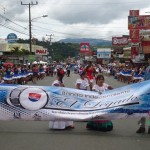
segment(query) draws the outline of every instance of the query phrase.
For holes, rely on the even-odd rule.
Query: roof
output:
[[[19,49],[24,49],[29,51],[30,47],[29,49],[29,44],[21,43],[15,43],[11,44],[5,43],[0,43],[0,52],[10,52],[13,48],[14,47],[19,47]],[[41,46],[36,45],[32,45],[32,52],[35,52],[36,49],[46,49]]]

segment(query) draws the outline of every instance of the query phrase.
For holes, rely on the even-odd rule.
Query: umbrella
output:
[[[6,62],[2,64],[4,65],[2,66],[6,66],[4,67],[9,66],[13,66],[14,64],[10,62]]]

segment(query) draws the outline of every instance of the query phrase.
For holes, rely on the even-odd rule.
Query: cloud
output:
[[[145,11],[150,10],[149,0],[125,0],[127,1],[119,0],[88,0],[84,1],[78,0],[48,0],[46,1],[42,0],[38,0],[38,5],[32,6],[31,9],[31,19],[45,15],[49,16],[46,18],[42,18],[32,21],[32,33],[34,37],[40,39],[47,34],[54,34],[55,41],[56,41],[62,38],[74,38],[72,37],[79,38],[81,37],[111,39],[112,36],[120,36],[124,34],[128,34],[128,20],[129,10],[133,10],[138,9],[140,10],[140,14],[145,15]],[[28,34],[29,24],[29,7],[21,4],[21,0],[0,0],[0,14],[6,17],[20,25],[22,25],[18,26],[12,23],[7,21],[3,18],[0,18],[0,23],[8,26],[12,28]],[[1,36],[5,37],[9,33],[14,31],[9,29],[1,26]],[[17,34],[22,38],[28,38],[28,35],[24,35],[19,32]],[[31,3],[31,0],[22,0],[23,4],[27,4]],[[21,26],[28,28],[25,31]],[[36,2],[36,0],[33,0],[34,5]],[[3,8],[5,8],[5,15],[3,9]]]
[[[75,0],[64,0],[56,4],[53,4],[51,9],[49,9],[49,13],[52,18],[57,20],[65,24],[75,24],[80,23],[99,24],[106,24],[111,22],[117,19],[123,18],[127,17],[129,10],[132,9],[142,8],[146,7],[148,3],[140,2],[135,3],[131,3],[131,1],[124,1],[120,2],[120,0],[116,0],[115,2],[111,0],[106,0],[102,2],[98,0],[89,0],[83,1],[79,0],[73,1]]]

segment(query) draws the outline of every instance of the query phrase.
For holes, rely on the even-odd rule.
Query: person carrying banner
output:
[[[96,84],[93,86],[92,91],[95,91],[101,94],[105,91],[108,90],[112,90],[113,88],[109,85],[105,83],[104,82],[104,76],[99,74],[96,78]]]
[[[104,132],[111,131],[113,128],[113,124],[111,120],[99,119],[101,120],[97,119],[99,120],[95,119],[97,120],[88,121],[86,127],[88,129],[96,130]],[[107,90],[109,90],[113,89],[111,86],[105,83],[104,82],[104,76],[99,74],[96,78],[96,83],[93,87],[92,90],[101,94]]]
[[[77,90],[78,89],[83,90],[87,90],[87,89],[89,86],[89,80],[88,79],[85,71],[82,71],[78,74],[80,75],[80,79],[77,79],[75,85]]]
[[[52,129],[60,130],[69,129],[73,129],[74,128],[73,121],[50,121],[49,124],[49,128]],[[57,78],[52,84],[52,86],[64,87],[65,86],[62,80],[64,75],[65,74],[61,74],[59,71],[59,69],[57,73]]]
[[[146,119],[147,118],[143,117],[138,121],[138,123],[140,126],[138,130],[137,129],[136,133],[145,133],[145,129]],[[144,80],[150,80],[150,58],[148,58],[148,66],[145,71],[144,78]],[[150,134],[150,119],[147,121],[149,122],[148,125],[148,134]]]

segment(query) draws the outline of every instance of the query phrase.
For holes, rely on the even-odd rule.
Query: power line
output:
[[[99,5],[103,5],[107,4],[112,5],[118,5],[123,4],[121,5],[128,4],[132,4],[137,3],[135,4],[140,3],[149,3],[149,1],[143,1],[145,2],[141,1],[136,1],[132,2],[106,2],[92,3],[57,3],[58,4],[56,5],[56,3],[47,2],[45,3],[51,3],[51,5],[55,5],[57,6],[60,5],[70,5],[74,6],[72,5],[77,6],[84,6],[88,5],[92,6],[97,5],[95,6]],[[42,4],[41,2],[40,4]],[[44,2],[43,4],[45,4]]]
[[[6,11],[5,6],[4,8],[1,4],[0,6],[3,10],[5,15],[5,9]]]
[[[0,24],[2,26],[9,29],[17,32],[25,35],[29,35],[25,33],[24,33],[13,28],[13,29],[9,27],[2,24]]]
[[[1,17],[5,19],[5,21],[8,21],[12,23],[25,29],[26,29],[26,28],[14,22],[8,18],[0,14]]]

